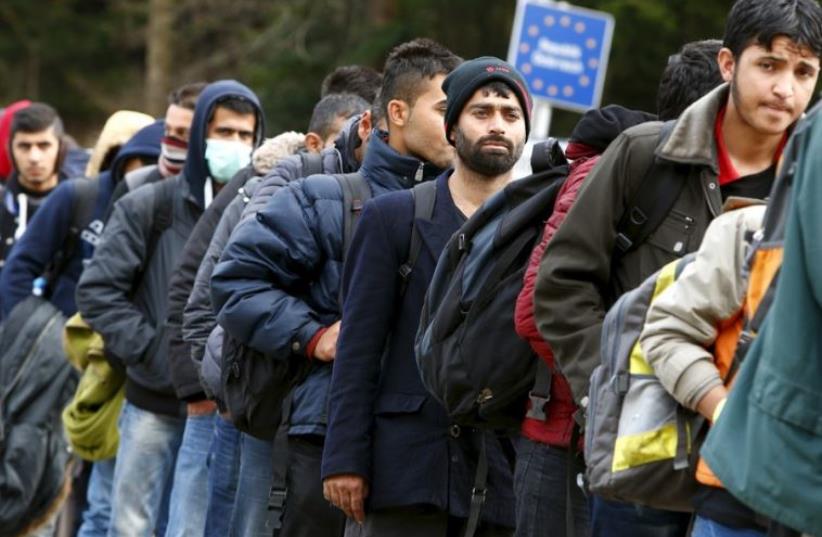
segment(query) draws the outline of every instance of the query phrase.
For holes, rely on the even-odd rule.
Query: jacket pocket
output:
[[[795,380],[788,379],[767,366],[760,364],[755,377],[750,397],[754,404],[761,410],[779,420],[803,429],[818,436],[822,436],[822,417],[818,411],[822,406],[822,395],[800,384]]]
[[[415,394],[385,393],[379,396],[375,404],[375,414],[381,416],[388,416],[396,414],[413,414],[419,412],[427,399],[427,395]]]
[[[691,246],[692,236],[696,223],[695,218],[687,214],[677,210],[672,210],[660,225],[648,239],[648,243],[662,249],[667,253],[678,256],[682,256],[691,251]]]

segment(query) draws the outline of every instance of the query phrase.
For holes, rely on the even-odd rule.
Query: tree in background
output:
[[[361,63],[380,68],[388,50],[399,42],[420,36],[435,38],[465,58],[488,54],[506,57],[516,0],[164,0],[2,0],[0,8],[0,105],[23,97],[48,101],[59,109],[71,132],[89,144],[107,116],[116,109],[129,108],[161,115],[167,90],[187,81],[238,78],[251,86],[259,95],[266,109],[270,133],[305,127],[324,75],[339,64]],[[607,11],[615,15],[616,27],[603,101],[653,111],[657,82],[669,56],[687,41],[722,36],[725,16],[733,0],[576,0],[577,5]],[[558,111],[554,116],[552,135],[568,135],[579,114]]]

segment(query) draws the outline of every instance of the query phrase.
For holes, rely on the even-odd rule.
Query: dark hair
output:
[[[310,121],[308,131],[318,134],[324,140],[333,134],[332,130],[337,119],[341,117],[346,119],[368,110],[369,104],[366,100],[359,96],[348,93],[341,94],[331,94],[321,99],[315,106]]]
[[[168,98],[169,105],[176,105],[193,111],[195,108],[196,102],[200,94],[207,85],[207,82],[194,82],[179,87],[169,93]]]
[[[822,56],[822,10],[816,0],[737,0],[727,18],[723,43],[737,59],[747,47],[757,44],[769,49],[774,39],[780,36],[784,36],[801,46],[809,48],[818,57]]]
[[[668,64],[663,72],[657,91],[657,113],[660,120],[664,121],[677,118],[687,107],[723,82],[717,58],[719,52],[722,47],[722,41],[713,39],[692,42],[685,44],[678,53],[669,57]]]
[[[217,108],[223,108],[231,111],[237,114],[244,115],[254,115],[256,118],[258,110],[255,105],[247,99],[239,96],[229,96],[217,100],[209,113],[208,122],[210,123],[213,119]]]
[[[392,100],[401,100],[413,106],[418,98],[424,81],[430,80],[440,74],[447,75],[461,63],[462,59],[446,48],[431,39],[421,38],[399,45],[390,52],[383,70],[383,81],[379,98],[382,115],[387,115],[387,105]]]
[[[348,93],[355,94],[369,103],[374,103],[382,81],[382,75],[372,68],[358,65],[350,65],[338,67],[324,78],[321,87],[321,99],[331,94]]]
[[[37,133],[48,129],[54,126],[54,133],[59,139],[64,133],[63,124],[55,109],[49,105],[39,102],[35,102],[15,112],[11,123],[9,139],[13,139],[17,132],[32,133]]]

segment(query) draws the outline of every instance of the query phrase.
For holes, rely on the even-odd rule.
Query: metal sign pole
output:
[[[539,99],[534,102],[531,121],[531,129],[530,140],[540,140],[548,138],[552,116],[552,108],[549,102]]]

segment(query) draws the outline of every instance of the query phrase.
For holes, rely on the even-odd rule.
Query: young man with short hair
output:
[[[344,524],[343,516],[323,499],[320,466],[326,427],[327,397],[340,322],[339,288],[343,257],[344,209],[342,186],[332,175],[317,175],[289,184],[275,193],[253,219],[243,220],[234,231],[211,280],[211,292],[221,326],[237,340],[276,359],[298,358],[312,361],[307,379],[294,390],[289,433],[288,495],[281,536],[341,535]],[[452,150],[442,134],[441,121],[446,99],[440,86],[444,78],[461,60],[442,46],[428,39],[419,39],[395,47],[386,61],[380,101],[388,119],[388,132],[373,131],[360,172],[374,196],[411,187],[418,182],[437,175],[452,162]]]
[[[445,243],[487,198],[504,187],[512,178],[512,168],[520,156],[527,137],[531,101],[521,77],[509,64],[495,58],[486,57],[465,62],[443,81],[448,103],[443,117],[448,140],[456,149],[455,168],[440,175],[432,186],[436,199],[430,221],[414,221],[414,197],[406,191],[384,195],[366,204],[346,262],[343,284],[345,293],[344,320],[331,385],[328,435],[323,458],[324,496],[349,516],[346,536],[443,536],[464,532],[480,443],[485,433],[464,429],[457,435],[442,406],[427,393],[416,370],[414,343],[425,293]],[[478,535],[510,535],[514,526],[512,476],[503,451],[496,438],[488,435],[489,490]],[[406,260],[412,229],[416,226],[425,245],[411,273],[405,293],[401,295],[399,269]]]
[[[252,149],[261,142],[265,124],[262,111],[254,92],[234,81],[218,81],[205,88],[197,101],[185,165],[180,175],[135,190],[118,201],[92,258],[82,275],[77,290],[77,306],[87,323],[103,337],[108,357],[126,368],[126,398],[119,424],[120,440],[114,472],[110,536],[165,534],[165,509],[178,450],[185,426],[185,406],[175,395],[169,374],[167,334],[163,328],[168,304],[168,283],[188,235],[220,186],[250,161]],[[187,525],[193,532],[202,531],[202,519],[193,513],[183,521],[168,521]],[[169,210],[169,214],[157,214],[163,205]],[[165,228],[159,228],[160,219],[166,219]]]
[[[822,9],[814,0],[739,0],[729,13],[723,47],[717,58],[726,84],[713,91],[682,112],[668,138],[660,143],[661,123],[648,123],[625,131],[609,147],[587,179],[577,201],[546,250],[541,263],[535,294],[535,310],[538,328],[554,352],[559,367],[569,381],[575,402],[585,409],[590,375],[600,360],[600,337],[604,313],[623,293],[638,286],[644,279],[667,263],[698,248],[709,222],[721,213],[723,202],[729,196],[766,198],[773,181],[775,167],[791,127],[806,109],[817,80],[822,46]],[[640,187],[654,157],[667,164],[666,168],[683,186],[661,225],[638,244],[632,244],[616,227]],[[689,516],[606,501],[595,496],[592,505],[592,531],[595,536],[685,535]]]
[[[370,67],[359,65],[347,65],[336,68],[323,79],[321,86],[321,98],[338,93],[348,93],[356,95],[368,102],[372,103],[376,101],[382,81],[382,75]]]
[[[1,271],[13,245],[22,236],[35,213],[45,198],[57,185],[65,177],[61,176],[60,171],[64,149],[62,121],[53,108],[45,103],[33,103],[15,112],[12,120],[9,135],[11,154],[12,172],[4,186],[0,188],[0,268]]]

